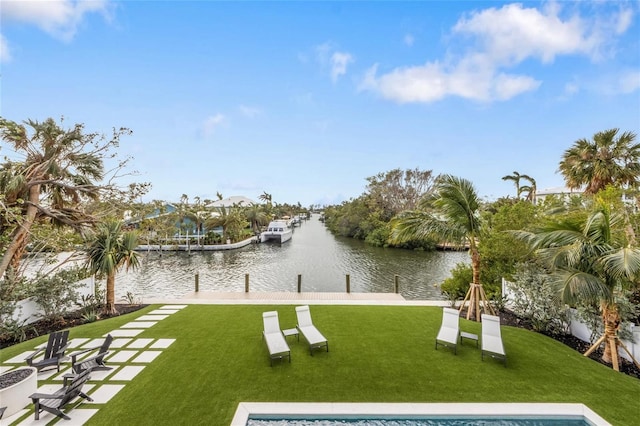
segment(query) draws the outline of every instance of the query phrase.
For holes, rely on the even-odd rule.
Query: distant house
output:
[[[248,207],[259,204],[249,198],[242,196],[232,196],[227,198],[219,200],[210,203],[205,207],[218,209],[221,208],[225,208],[229,212],[230,208],[236,206],[244,207]]]
[[[537,204],[544,201],[546,197],[550,196],[554,196],[559,199],[567,201],[573,196],[582,195],[584,191],[581,189],[574,190],[564,187],[555,187],[551,188],[548,188],[536,191],[535,195],[534,204]]]

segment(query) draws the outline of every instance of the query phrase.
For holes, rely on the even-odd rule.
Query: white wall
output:
[[[37,321],[42,318],[43,311],[31,297],[18,302],[17,307],[13,315],[13,319],[20,322],[26,319],[26,325]],[[92,276],[79,282],[80,286],[76,290],[80,296],[95,295],[95,284],[94,277]],[[79,308],[75,305],[66,308],[72,310]]]
[[[576,309],[571,309],[570,318],[570,331],[572,335],[586,342],[590,342],[592,331],[585,323],[583,323],[576,318]],[[630,323],[624,323],[621,327],[625,327],[632,333],[635,343],[625,340],[621,340],[636,360],[640,360],[640,327]],[[507,300],[506,306],[508,307],[513,300],[513,295],[509,286],[514,284],[502,278],[502,294]],[[630,361],[632,360],[627,353],[622,348],[620,354],[622,357]]]

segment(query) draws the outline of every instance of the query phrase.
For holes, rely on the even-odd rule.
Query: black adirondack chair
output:
[[[60,364],[66,359],[64,355],[68,345],[69,330],[65,330],[51,333],[46,347],[37,350],[26,358],[27,365],[35,367],[39,371],[46,368],[55,367],[60,371]],[[34,360],[40,353],[44,353],[42,359]]]
[[[80,373],[87,369],[91,371],[98,370],[109,370],[113,367],[106,366],[104,360],[105,356],[109,354],[109,348],[114,338],[109,334],[105,339],[102,345],[98,347],[88,348],[81,351],[70,354],[71,360],[72,368],[75,373]],[[78,356],[97,350],[98,352],[84,359],[78,360]]]
[[[42,411],[47,411],[66,420],[70,420],[70,417],[65,414],[62,410],[69,403],[79,396],[89,401],[94,401],[89,396],[82,392],[82,387],[90,378],[91,370],[84,370],[83,372],[71,377],[65,377],[63,387],[52,394],[36,393],[29,395],[35,406],[35,420],[39,420],[39,416]]]

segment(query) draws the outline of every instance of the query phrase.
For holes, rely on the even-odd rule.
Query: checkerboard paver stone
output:
[[[138,354],[138,351],[132,350],[118,350],[104,359],[108,363],[124,363],[128,361],[133,357]]]
[[[139,373],[144,369],[144,366],[124,366],[115,374],[108,379],[111,381],[130,381]]]
[[[136,337],[136,336],[144,331],[144,329],[116,329],[111,332],[104,335],[105,337],[109,334],[110,334],[114,337]]]
[[[171,344],[175,342],[175,339],[158,339],[157,341],[153,343],[150,347],[152,349],[164,349],[168,348]]]
[[[138,321],[157,321],[165,319],[171,315],[165,314],[166,315],[158,314],[154,315],[150,314],[146,315],[144,315],[136,319]]]
[[[157,323],[158,322],[152,321],[133,321],[128,323],[121,326],[122,330],[123,329],[150,328],[151,327]]]
[[[129,338],[117,338],[112,341],[112,342],[109,349],[113,348],[118,349],[116,348],[121,348],[127,345],[133,339]]]
[[[126,347],[129,348],[135,348],[139,349],[144,348],[150,344],[154,339],[150,338],[139,338],[134,340]]]
[[[97,388],[94,392],[89,395],[94,401],[92,402],[87,402],[90,404],[102,404],[106,403],[121,390],[126,386],[122,384],[103,384]]]
[[[137,363],[150,363],[162,353],[162,351],[143,351],[143,352],[139,354],[136,358],[132,359],[132,361],[130,362]]]

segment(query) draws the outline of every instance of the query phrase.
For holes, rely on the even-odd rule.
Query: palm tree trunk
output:
[[[106,301],[105,312],[110,315],[117,314],[117,311],[115,307],[115,272],[107,274],[106,293]]]
[[[603,323],[604,323],[605,348],[603,353],[602,360],[607,363],[613,363],[614,369],[618,372],[618,332],[621,321],[619,311],[617,305],[610,303],[603,303],[601,307]]]
[[[30,230],[35,221],[38,210],[36,206],[39,201],[40,189],[40,185],[32,185],[29,190],[29,200],[23,222],[17,227],[13,233],[10,241],[0,263],[0,278],[3,277],[6,271],[10,265],[17,267],[20,262],[20,257],[23,253],[27,243]]]
[[[618,332],[621,321],[618,306],[612,303],[602,302],[601,305],[602,316],[604,327],[604,333],[584,354],[584,356],[588,356],[604,343],[605,346],[603,354],[601,358],[604,363],[612,364],[614,370],[619,371],[619,360],[618,347],[621,343],[618,337]]]
[[[470,248],[472,272],[472,282],[475,284],[480,284],[480,256],[478,250],[472,245]]]

